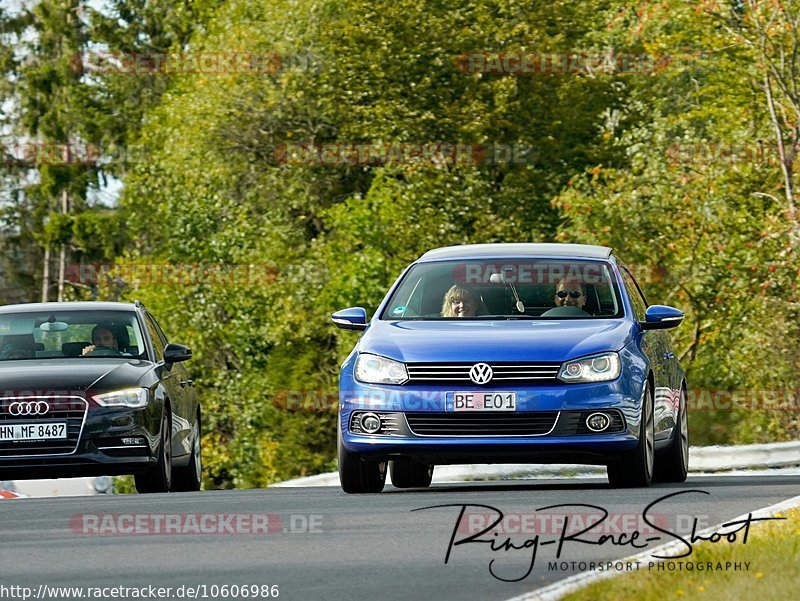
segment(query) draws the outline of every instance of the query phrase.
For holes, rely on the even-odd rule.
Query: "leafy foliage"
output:
[[[76,48],[91,43],[113,52],[252,53],[280,58],[279,67],[262,72],[81,75],[69,95],[79,117],[76,132],[99,145],[137,146],[136,159],[100,169],[124,181],[118,215],[96,209],[65,217],[45,202],[66,180],[56,171],[40,170],[41,183],[21,196],[31,207],[9,203],[9,218],[29,240],[54,245],[68,241],[76,253],[118,257],[119,263],[249,267],[276,276],[242,283],[131,281],[101,288],[102,298],[140,298],[158,315],[169,316],[168,335],[194,349],[193,371],[204,401],[207,487],[247,487],[331,468],[333,459],[338,366],[355,343],[355,334],[332,329],[329,313],[352,304],[373,308],[404,267],[428,248],[459,243],[556,240],[610,244],[643,276],[649,298],[686,309],[688,318],[674,339],[688,370],[690,389],[798,389],[797,218],[785,167],[773,159],[778,134],[790,150],[797,140],[792,88],[780,82],[793,74],[791,12],[736,2],[649,2],[509,0],[488,2],[279,0],[267,3],[202,0],[174,3],[114,0],[104,14],[89,10]],[[320,160],[293,161],[291,149],[319,145],[391,147],[444,144],[474,149],[532,148],[519,162],[375,159],[333,164]],[[479,73],[464,68],[464,56],[482,52],[604,56],[619,66],[623,57],[645,58],[649,67],[620,72],[602,68],[580,73]],[[758,441],[796,436],[799,426],[787,412],[697,411],[692,416],[693,442]],[[38,67],[33,81],[48,83],[69,75],[61,66]],[[67,178],[80,198],[96,172]],[[768,46],[756,44],[772,26],[782,33]],[[765,81],[772,82],[774,114],[770,111]]]

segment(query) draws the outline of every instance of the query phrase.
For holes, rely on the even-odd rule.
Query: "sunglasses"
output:
[[[561,290],[563,291],[558,291],[556,294],[558,297],[563,299],[569,296],[572,298],[576,299],[584,295],[582,294],[584,293],[577,291],[572,291],[568,292]]]

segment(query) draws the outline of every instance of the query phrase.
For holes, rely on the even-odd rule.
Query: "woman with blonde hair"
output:
[[[478,297],[470,290],[456,284],[451,287],[446,293],[444,297],[441,313],[442,317],[474,317],[483,306]]]

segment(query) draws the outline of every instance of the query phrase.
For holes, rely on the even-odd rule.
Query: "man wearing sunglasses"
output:
[[[573,281],[569,281],[562,279],[557,283],[554,300],[557,307],[572,306],[582,309],[585,304],[586,300],[585,290],[580,283]]]
[[[586,301],[586,297],[585,290],[581,283],[576,280],[572,280],[564,278],[557,282],[554,300],[556,307],[543,313],[541,317],[585,317],[590,315],[583,310]]]

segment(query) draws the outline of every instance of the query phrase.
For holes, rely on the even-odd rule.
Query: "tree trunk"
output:
[[[66,242],[62,242],[60,250],[59,263],[58,286],[58,294],[57,298],[58,302],[63,302],[64,298],[64,288],[66,264],[66,258],[67,244]],[[66,190],[62,190],[62,213],[66,215],[69,211],[68,195]]]
[[[48,295],[50,275],[50,246],[45,247],[45,251],[43,263],[43,272],[42,295],[42,302],[48,302]]]

